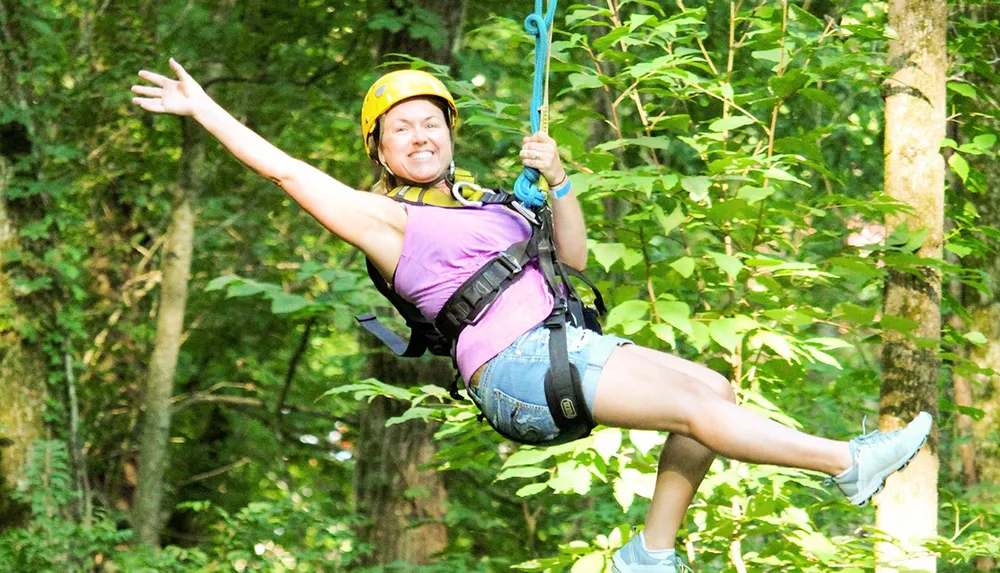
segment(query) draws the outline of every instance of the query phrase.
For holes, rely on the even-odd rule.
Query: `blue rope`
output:
[[[553,21],[556,8],[557,0],[550,0],[548,13],[544,13],[542,4],[544,0],[535,0],[535,12],[529,15],[525,20],[524,26],[526,31],[535,36],[535,62],[530,113],[530,119],[532,135],[541,129],[541,108],[543,100],[549,32]],[[541,176],[537,169],[525,166],[514,184],[514,194],[527,208],[536,208],[544,204],[545,194],[537,187]]]

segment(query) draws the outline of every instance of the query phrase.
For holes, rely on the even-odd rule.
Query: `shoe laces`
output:
[[[862,434],[851,441],[854,446],[853,451],[853,455],[860,455],[865,450],[864,446],[872,446],[889,440],[897,434],[899,430],[894,431],[887,434],[875,429],[871,432],[867,432],[866,422],[868,416],[864,414],[862,422]],[[835,476],[824,478],[823,485],[830,486],[836,483]]]

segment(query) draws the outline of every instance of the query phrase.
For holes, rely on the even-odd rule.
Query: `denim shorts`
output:
[[[565,441],[548,409],[544,388],[544,380],[550,364],[548,329],[540,325],[522,335],[503,351],[485,364],[476,388],[470,388],[470,396],[494,429],[507,438],[524,444],[541,445],[554,445]],[[589,330],[567,325],[567,344],[569,361],[579,370],[587,407],[592,415],[597,386],[605,363],[615,348],[631,341],[612,335],[603,335]]]

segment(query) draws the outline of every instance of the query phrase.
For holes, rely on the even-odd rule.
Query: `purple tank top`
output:
[[[506,207],[494,204],[474,209],[405,205],[408,214],[401,256],[394,277],[394,290],[418,308],[426,319],[433,322],[449,297],[478,269],[512,244],[527,239],[531,233],[530,225],[521,217]],[[466,383],[477,369],[510,345],[514,340],[546,318],[551,312],[554,301],[534,260],[525,269],[522,277],[505,290],[475,325],[467,326],[459,336],[456,352],[459,371]]]

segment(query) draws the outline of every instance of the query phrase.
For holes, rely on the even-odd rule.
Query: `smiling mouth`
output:
[[[422,150],[410,154],[409,157],[413,159],[421,159],[430,158],[433,154],[433,152],[426,150]]]

